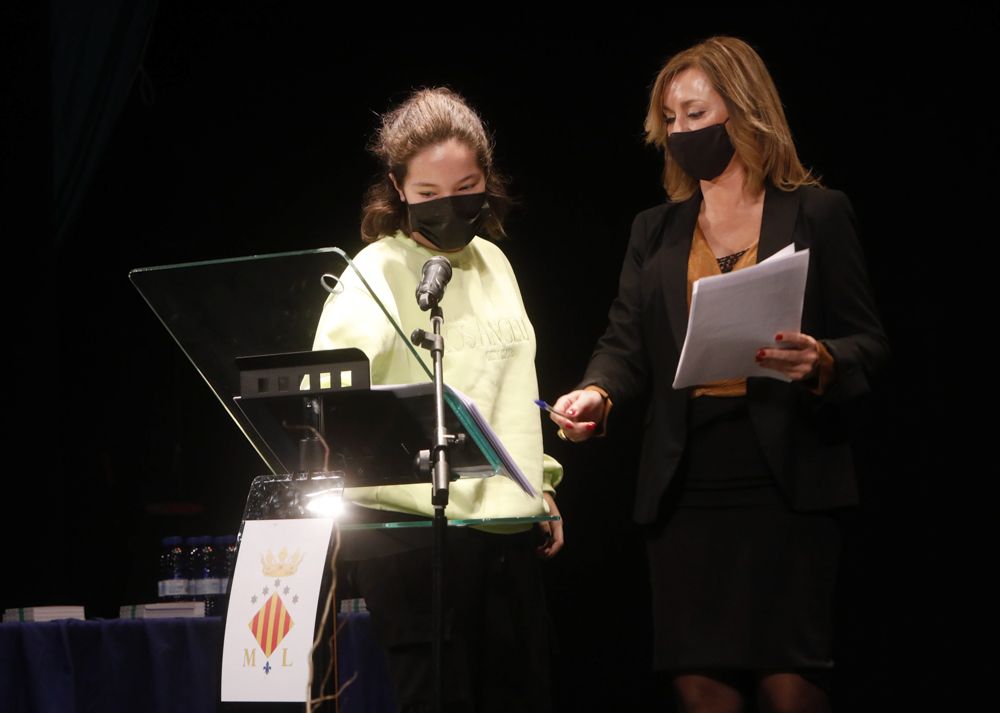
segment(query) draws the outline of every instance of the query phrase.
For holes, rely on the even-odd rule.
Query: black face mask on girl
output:
[[[486,193],[479,193],[448,196],[414,204],[408,202],[407,207],[411,230],[419,232],[429,241],[443,251],[454,251],[466,246],[483,226],[489,214],[489,206]]]
[[[725,122],[688,132],[673,132],[667,139],[668,148],[671,156],[688,175],[699,180],[712,180],[722,173],[734,155],[735,151],[725,127]]]

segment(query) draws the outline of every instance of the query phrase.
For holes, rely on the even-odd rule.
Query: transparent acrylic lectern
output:
[[[428,376],[426,383],[388,387],[371,385],[367,355],[354,348],[312,352],[314,336],[325,301],[344,269],[357,270],[346,254],[336,248],[135,269],[129,277],[262,460],[269,473],[252,478],[239,537],[249,521],[331,517],[329,502],[337,502],[336,525],[342,534],[341,557],[358,559],[393,549],[393,534],[432,526],[433,520],[353,506],[342,497],[345,488],[431,481],[418,467],[435,436],[432,372],[408,339],[409,330],[427,325],[397,325],[386,310],[381,311]],[[459,438],[448,450],[450,477],[510,477],[530,495],[536,494],[472,403],[450,388],[445,392],[447,432]],[[515,529],[558,517],[544,516],[449,520],[446,527],[482,526]],[[374,301],[378,301],[363,274],[357,273]]]
[[[270,471],[253,479],[243,519],[275,519],[319,516],[305,506],[315,499],[317,492],[339,493],[346,487],[421,482],[413,466],[414,453],[428,446],[433,435],[430,370],[426,383],[395,388],[371,387],[367,357],[358,349],[311,352],[315,330],[333,282],[330,278],[355,267],[338,247],[315,250],[135,269],[130,279]],[[449,431],[466,435],[465,442],[449,450],[454,477],[512,477],[517,464],[506,463],[503,447],[454,392],[447,393]],[[388,511],[377,517],[346,505],[337,520],[341,531],[429,527],[430,520],[395,517]],[[520,518],[449,520],[448,526],[513,526],[554,519],[548,515]],[[398,325],[385,313],[400,338],[413,350],[403,330],[425,325]],[[318,434],[326,439],[331,452],[324,455]]]

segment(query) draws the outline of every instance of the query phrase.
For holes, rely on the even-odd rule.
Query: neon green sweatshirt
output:
[[[541,413],[533,401],[539,397],[534,362],[536,346],[533,328],[526,314],[514,273],[503,252],[491,242],[477,237],[461,251],[446,254],[454,271],[441,304],[444,316],[444,382],[471,397],[537,492],[554,490],[562,476],[562,466],[542,453]],[[358,347],[370,358],[372,384],[424,383],[430,379],[349,266],[341,276],[341,289],[327,299],[315,336],[314,349]],[[364,247],[353,262],[406,335],[418,327],[430,331],[429,314],[418,308],[414,293],[425,261],[441,253],[425,248],[401,232]],[[462,479],[452,482],[446,514],[449,519],[518,517],[545,514],[547,509],[541,497],[530,498],[506,476]],[[348,489],[345,497],[364,507],[432,516],[430,484],[415,484]],[[430,354],[422,351],[426,363],[431,366]]]

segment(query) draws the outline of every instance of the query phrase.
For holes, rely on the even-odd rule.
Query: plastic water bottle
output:
[[[189,568],[192,598],[197,601],[205,601],[206,615],[212,615],[218,596],[221,592],[216,561],[215,550],[210,536],[189,537]]]
[[[220,582],[220,593],[218,599],[217,615],[222,615],[222,608],[225,604],[230,584],[234,573],[237,550],[237,537],[233,535],[216,536],[213,540],[216,553],[216,559],[218,575]]]
[[[171,601],[187,599],[189,593],[189,583],[187,571],[187,558],[185,550],[182,545],[183,539],[179,536],[168,536],[161,539],[161,548],[158,587],[158,596],[161,601]]]
[[[222,579],[220,571],[220,553],[214,545],[214,538],[206,535],[201,546],[199,559],[204,575],[201,579],[201,592],[205,599],[207,616],[214,616],[218,614],[219,603],[222,593]]]
[[[204,596],[200,593],[203,586],[200,581],[204,575],[200,562],[200,549],[202,542],[202,536],[189,536],[185,538],[185,549],[187,553],[187,557],[189,584],[189,599],[195,601],[204,601]]]

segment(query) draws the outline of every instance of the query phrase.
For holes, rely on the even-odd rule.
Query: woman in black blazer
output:
[[[832,511],[857,504],[857,491],[843,413],[844,405],[869,391],[872,379],[888,358],[888,345],[872,300],[850,203],[844,193],[824,188],[799,162],[776,89],[759,55],[742,40],[716,36],[676,55],[662,68],[653,87],[646,123],[647,141],[664,149],[667,202],[636,216],[609,322],[577,390],[561,397],[554,407],[571,418],[552,415],[562,438],[578,442],[606,429],[609,413],[637,405],[646,409],[634,518],[648,529],[647,547],[653,588],[655,667],[671,676],[682,710],[739,711],[746,697],[755,695],[765,710],[828,711],[833,593],[841,535]],[[754,265],[789,244],[811,251],[800,332],[782,332],[748,356],[776,376],[724,380],[676,390],[671,387],[686,333],[691,287],[698,278]]]

